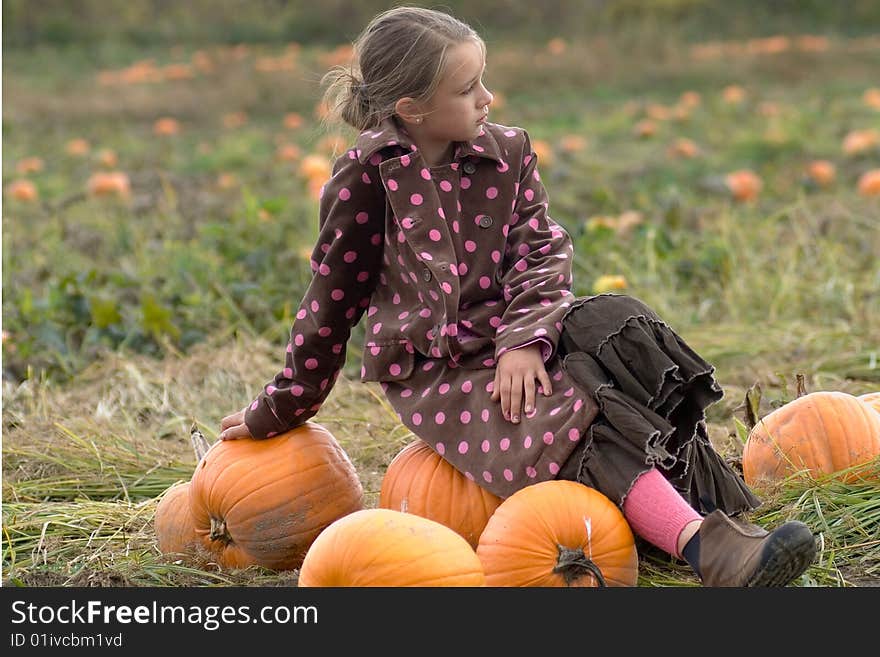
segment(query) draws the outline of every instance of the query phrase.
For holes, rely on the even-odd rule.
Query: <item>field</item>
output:
[[[290,326],[310,275],[308,259],[317,230],[316,193],[333,160],[355,136],[350,130],[321,124],[319,79],[329,66],[346,61],[350,51],[291,42],[283,45],[75,47],[5,50],[3,90],[3,575],[5,585],[132,586],[293,585],[297,575],[253,568],[234,571],[162,556],[151,523],[157,502],[167,487],[192,475],[189,429],[194,422],[213,441],[222,417],[241,408],[278,369]],[[712,442],[737,467],[742,450],[746,391],[760,389],[760,415],[794,398],[796,375],[803,375],[807,391],[832,390],[861,394],[880,389],[880,172],[880,107],[880,35],[808,34],[684,43],[671,38],[641,39],[624,31],[602,37],[489,43],[486,83],[497,95],[490,121],[526,127],[537,146],[551,214],[576,240],[575,293],[614,289],[637,296],[657,310],[694,349],[715,365],[725,398],[709,410]],[[793,480],[765,492],[753,521],[768,526],[791,517],[807,522],[819,538],[820,557],[794,586],[868,586],[880,583],[880,488],[866,484]],[[315,419],[333,432],[354,462],[366,491],[366,506],[375,506],[385,466],[412,438],[374,385],[358,382],[362,327],[358,326],[349,345],[346,369]],[[698,583],[687,568],[642,545],[639,586],[693,586]]]

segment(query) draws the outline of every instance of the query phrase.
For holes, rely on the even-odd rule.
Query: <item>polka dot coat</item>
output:
[[[320,233],[311,257],[313,277],[299,307],[286,350],[285,367],[267,384],[246,411],[245,421],[253,437],[264,438],[292,428],[318,413],[343,365],[351,329],[366,315],[361,380],[379,382],[402,422],[465,475],[503,498],[525,485],[553,478],[578,445],[597,411],[594,401],[571,381],[556,354],[563,316],[574,300],[570,289],[572,246],[569,235],[547,212],[548,202],[528,135],[522,129],[486,123],[477,139],[457,143],[452,163],[428,168],[414,143],[393,118],[374,129],[361,133],[354,147],[338,158],[320,196]],[[551,396],[537,395],[535,409],[515,425],[502,417],[500,402],[490,400],[497,359],[507,350],[538,343],[553,383]]]

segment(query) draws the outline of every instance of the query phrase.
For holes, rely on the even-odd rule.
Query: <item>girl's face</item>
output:
[[[493,98],[482,82],[482,75],[485,69],[485,63],[480,45],[474,41],[466,41],[450,48],[447,54],[447,60],[437,88],[431,98],[422,106],[422,122],[416,124],[414,132],[418,133],[417,138],[436,143],[456,141],[468,141],[478,136]]]

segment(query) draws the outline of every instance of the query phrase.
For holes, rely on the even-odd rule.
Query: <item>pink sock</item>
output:
[[[638,477],[624,500],[623,513],[633,532],[650,543],[676,557],[681,558],[677,548],[678,537],[687,524],[702,518],[656,469],[652,468]]]

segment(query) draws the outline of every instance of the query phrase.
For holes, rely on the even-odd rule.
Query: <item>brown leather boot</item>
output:
[[[815,539],[809,529],[803,522],[789,521],[769,533],[757,525],[734,521],[720,510],[715,510],[704,518],[699,530],[699,559],[702,584],[708,587],[783,587],[804,572],[816,555]]]

